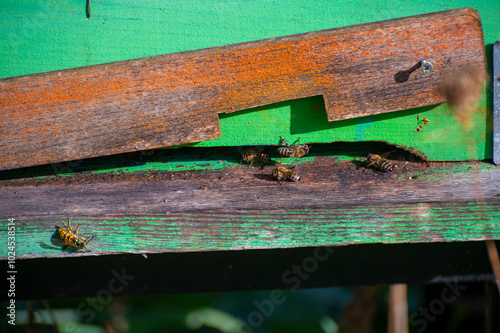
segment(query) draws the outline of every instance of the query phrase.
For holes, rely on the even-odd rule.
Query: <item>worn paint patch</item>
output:
[[[374,126],[375,117],[373,116],[368,116],[360,119],[358,121],[355,127],[356,137],[355,135],[355,140],[358,141],[363,141],[365,132],[368,129]]]
[[[97,234],[89,248],[92,252],[86,255],[101,253],[185,251],[245,249],[357,244],[368,243],[398,243],[440,241],[460,241],[481,240],[485,238],[500,238],[498,225],[490,222],[500,220],[500,212],[497,205],[489,203],[445,203],[438,205],[425,203],[408,205],[402,209],[383,208],[374,206],[346,208],[340,210],[324,209],[303,209],[277,213],[273,211],[252,211],[241,214],[227,214],[209,213],[204,217],[190,217],[188,213],[180,222],[167,217],[109,217],[105,218],[89,217],[74,221],[82,224],[81,230],[87,235]],[[19,227],[16,236],[17,247],[16,252],[18,258],[38,256],[58,256],[61,252],[60,248],[51,246],[49,241],[53,231],[54,218],[40,218],[38,222],[48,226],[39,230],[26,229],[22,220],[17,222]],[[1,219],[0,242],[6,242],[6,219]],[[6,258],[6,248],[1,248],[0,258]],[[82,255],[68,253],[64,255]]]

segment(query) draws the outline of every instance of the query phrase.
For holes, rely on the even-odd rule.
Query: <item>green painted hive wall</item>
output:
[[[181,1],[125,0],[91,0],[91,19],[86,19],[85,0],[67,0],[47,1],[35,0],[3,0],[0,6],[0,78],[92,65],[217,46],[371,22],[470,6],[480,12],[491,75],[491,45],[500,38],[500,4],[499,0],[465,1],[353,1],[301,0],[281,1],[263,0],[257,1],[185,0]],[[410,146],[425,153],[431,160],[489,159],[492,155],[491,116],[491,84],[488,84],[476,114],[474,126],[471,131],[464,131],[456,121],[446,105],[436,106],[344,121],[328,122],[322,98],[318,96],[305,99],[284,102],[228,115],[220,115],[222,138],[196,144],[194,146],[229,146],[278,144],[280,135],[292,141],[300,137],[302,142],[360,141],[380,140],[395,144]],[[422,124],[422,118],[430,119],[427,125]],[[424,126],[420,132],[415,131],[418,125]]]

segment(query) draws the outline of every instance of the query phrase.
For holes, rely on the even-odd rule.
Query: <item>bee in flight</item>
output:
[[[85,252],[84,249],[87,245],[94,237],[86,238],[79,236],[79,232],[80,224],[78,225],[77,230],[73,231],[70,220],[68,217],[68,226],[64,225],[65,229],[55,226],[58,235],[60,239],[59,245],[64,245],[63,252],[67,249],[72,247],[76,249],[76,251],[80,251]]]
[[[283,182],[287,180],[289,180],[295,182],[300,181],[300,175],[292,169],[294,169],[294,165],[290,168],[285,167],[281,166],[277,166],[272,169],[272,176],[278,180]]]
[[[284,146],[278,148],[278,152],[281,156],[290,157],[301,157],[309,153],[310,147],[309,145],[305,144],[300,145],[300,138],[298,139],[296,144],[289,145],[287,141],[280,136],[281,141]]]
[[[371,166],[375,169],[384,172],[389,172],[393,171],[393,167],[388,160],[387,160],[379,155],[370,153],[367,157],[367,163],[368,161],[367,167]]]
[[[253,149],[247,151],[242,154],[242,157],[243,161],[247,162],[247,166],[253,165],[254,162],[260,163],[259,164],[262,170],[264,163],[269,163],[270,159],[269,155],[262,153],[262,150]]]

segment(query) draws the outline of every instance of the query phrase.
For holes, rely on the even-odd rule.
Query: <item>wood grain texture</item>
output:
[[[17,227],[16,237],[18,258],[54,257],[67,256],[51,243],[55,225],[61,225],[70,216],[73,224],[82,223],[80,231],[83,236],[96,235],[89,246],[92,252],[72,254],[87,256],[116,253],[151,253],[226,250],[288,248],[310,246],[331,246],[373,243],[416,243],[500,239],[500,195],[499,170],[485,164],[429,166],[422,165],[406,170],[402,161],[398,173],[383,174],[364,169],[356,169],[349,163],[340,163],[335,168],[326,160],[300,164],[302,182],[279,185],[268,174],[269,170],[260,171],[243,167],[228,168],[222,173],[211,173],[204,171],[193,173],[178,173],[164,180],[108,181],[77,185],[61,184],[33,186],[7,185],[0,188],[0,215],[15,219]],[[6,241],[7,232],[0,232],[0,241]],[[0,231],[6,231],[7,223],[2,223]],[[5,258],[5,250],[0,250],[0,257]]]
[[[318,95],[324,95],[328,120],[345,119],[441,103],[445,98],[438,89],[442,77],[452,70],[469,63],[486,66],[481,26],[477,12],[469,8],[380,22],[202,50],[0,80],[2,144],[0,148],[0,170],[120,153],[207,140],[221,137],[217,113],[228,113],[286,100]],[[415,70],[406,82],[395,82],[395,75],[410,68],[423,59],[431,61],[435,69],[429,76]]]

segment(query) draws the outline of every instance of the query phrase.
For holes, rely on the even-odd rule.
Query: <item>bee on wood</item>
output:
[[[94,237],[86,238],[79,236],[79,232],[80,224],[78,225],[77,230],[73,231],[70,220],[68,217],[68,226],[64,225],[65,229],[55,226],[57,233],[61,240],[60,245],[64,245],[63,252],[67,249],[71,247],[75,248],[78,251],[84,252],[84,249],[87,245]]]
[[[262,169],[264,164],[270,161],[270,159],[269,155],[261,152],[263,151],[253,149],[246,152],[242,154],[242,157],[243,161],[247,162],[247,166],[253,165],[254,162],[260,163],[259,164]]]
[[[368,161],[367,167],[371,166],[375,169],[384,172],[389,172],[393,171],[393,167],[388,160],[387,160],[379,155],[370,153],[367,157],[367,163]]]
[[[288,157],[301,157],[309,153],[310,147],[309,145],[305,144],[300,145],[300,138],[298,139],[296,144],[289,145],[285,139],[284,139],[280,136],[281,141],[284,146],[278,148],[278,153],[283,156]]]
[[[297,172],[293,171],[294,167],[288,168],[281,166],[277,166],[272,169],[272,173],[273,177],[280,181],[285,182],[283,181],[289,180],[295,182],[300,181],[300,176]]]

